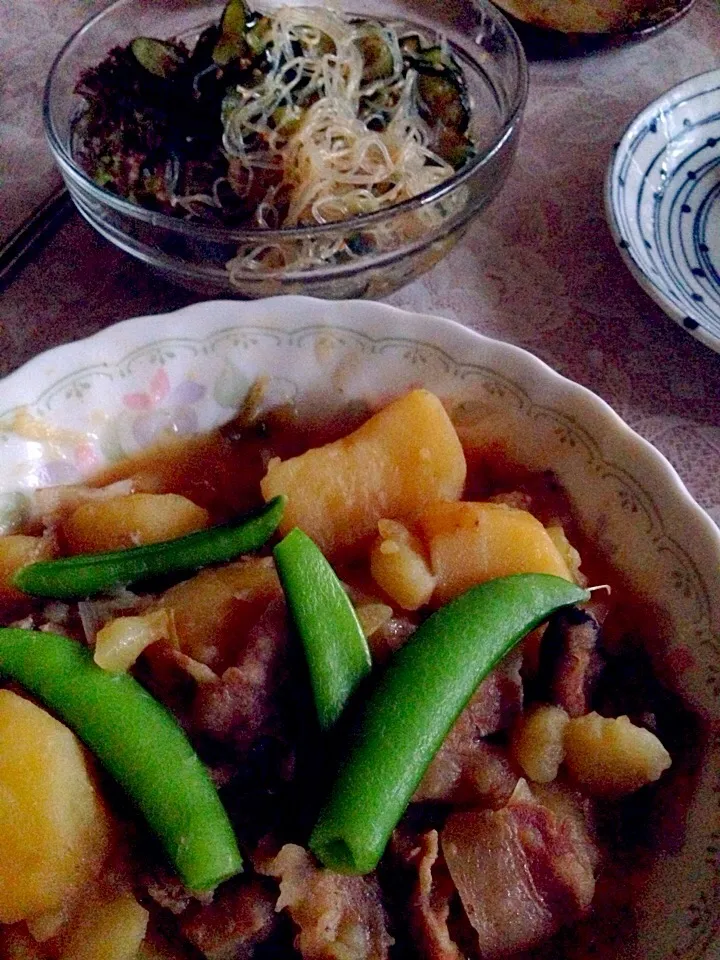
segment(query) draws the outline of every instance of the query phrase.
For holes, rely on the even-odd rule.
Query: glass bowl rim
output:
[[[63,174],[80,185],[92,199],[130,217],[182,235],[225,243],[268,242],[319,237],[345,230],[351,225],[353,229],[361,230],[400,214],[416,210],[444,197],[466,182],[479,170],[490,162],[508,140],[523,112],[528,97],[529,77],[526,55],[516,32],[502,11],[485,0],[473,0],[473,7],[494,16],[503,28],[512,47],[517,70],[517,76],[509,109],[500,130],[489,147],[472,158],[470,162],[438,185],[404,201],[371,213],[361,214],[348,219],[320,224],[271,229],[259,227],[233,228],[180,219],[159,211],[153,211],[125,199],[97,185],[74,160],[55,127],[52,116],[51,105],[57,73],[68,52],[78,39],[91,31],[98,21],[112,15],[112,11],[129,0],[114,1],[84,22],[61,47],[52,64],[45,83],[43,95],[43,123],[51,151]],[[456,47],[475,67],[479,66],[464,48]],[[363,16],[349,12],[351,16]]]

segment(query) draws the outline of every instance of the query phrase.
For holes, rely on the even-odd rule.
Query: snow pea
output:
[[[259,548],[268,540],[279,524],[285,505],[285,498],[281,496],[273,499],[253,514],[234,521],[171,540],[120,550],[72,556],[51,561],[41,561],[21,568],[13,577],[13,583],[19,590],[34,596],[66,600],[92,596],[120,584],[125,585],[155,577],[192,571],[210,564],[226,562],[242,554]]]
[[[273,550],[278,572],[295,625],[302,641],[309,670],[320,727],[326,731],[335,724],[351,695],[371,668],[371,657],[367,642],[354,609],[341,582],[314,541],[298,528],[294,528]]]
[[[324,865],[339,873],[363,874],[372,871],[380,860],[389,838],[438,749],[480,682],[525,635],[560,607],[588,600],[589,592],[561,578],[543,574],[522,574],[500,578],[475,586],[429,617],[392,659],[367,699],[328,798],[311,835],[310,848]]]
[[[0,628],[0,676],[19,683],[72,729],[131,798],[161,842],[173,866],[189,889],[206,892],[242,870],[242,861],[233,829],[208,772],[172,715],[130,675],[109,673],[94,664],[91,651],[69,638],[50,633],[14,628]]]

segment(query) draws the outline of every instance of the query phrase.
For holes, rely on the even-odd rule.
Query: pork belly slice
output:
[[[274,907],[274,895],[265,882],[241,880],[223,885],[216,893],[212,902],[206,905],[194,904],[188,909],[181,923],[182,934],[209,960],[250,960],[257,946],[267,941],[274,932],[278,922]]]
[[[413,798],[414,802],[439,802],[457,805],[485,806],[495,808],[501,807],[507,802],[516,786],[518,778],[503,748],[480,740],[465,738],[452,731],[430,764]]]
[[[603,659],[598,650],[600,635],[600,625],[597,618],[589,611],[578,607],[571,607],[555,615],[550,622],[542,640],[540,662],[540,678],[551,702],[563,708],[572,719],[581,716],[591,711],[592,696],[603,667]]]
[[[497,666],[480,685],[453,727],[429,767],[413,798],[415,802],[432,801],[459,804],[480,804],[495,807],[505,804],[515,788],[518,779],[502,749],[484,742],[482,738],[508,728],[522,709],[523,687],[520,672],[522,657],[521,651],[514,651]]]
[[[297,930],[295,946],[305,960],[386,960],[393,940],[388,933],[380,888],[374,876],[366,877],[340,875],[320,867],[309,852],[296,844],[285,844],[275,858],[263,868],[264,872],[280,881],[280,893],[275,910],[287,910]]]
[[[494,811],[485,810],[454,813],[448,820],[441,834],[442,851],[468,919],[476,934],[478,951],[484,960],[492,960],[537,946],[565,926],[575,922],[589,913],[595,889],[594,866],[596,862],[594,848],[581,813],[566,803],[545,804],[532,794],[525,781],[521,779],[507,807]]]
[[[392,840],[392,851],[395,859],[414,874],[411,893],[408,902],[408,919],[413,941],[419,955],[426,960],[462,960],[462,955],[448,929],[452,897],[457,895],[440,850],[438,830],[429,830],[418,835],[407,831],[400,827],[394,832]]]
[[[278,695],[287,674],[288,639],[287,612],[283,600],[271,601],[257,622],[249,630],[244,648],[238,656],[236,665],[227,668],[215,684],[204,684],[198,688],[193,705],[192,722],[193,732],[206,735],[219,742],[231,744],[241,752],[247,751],[260,736],[278,734]]]

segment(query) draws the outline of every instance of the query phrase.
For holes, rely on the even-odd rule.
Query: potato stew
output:
[[[629,929],[634,894],[652,857],[677,839],[694,735],[693,718],[655,676],[640,636],[652,641],[647,615],[583,538],[552,472],[532,475],[493,452],[464,443],[438,397],[418,388],[370,416],[312,424],[283,409],[261,417],[248,410],[211,435],[167,445],[114,467],[89,486],[38,489],[21,533],[0,538],[0,851],[0,957],[4,960],[226,960],[276,957],[351,960],[588,956]]]

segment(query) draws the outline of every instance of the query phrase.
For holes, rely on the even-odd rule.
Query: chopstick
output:
[[[23,262],[38,244],[60,225],[72,208],[71,200],[67,190],[62,184],[42,203],[31,214],[0,248],[0,290],[8,285]]]

